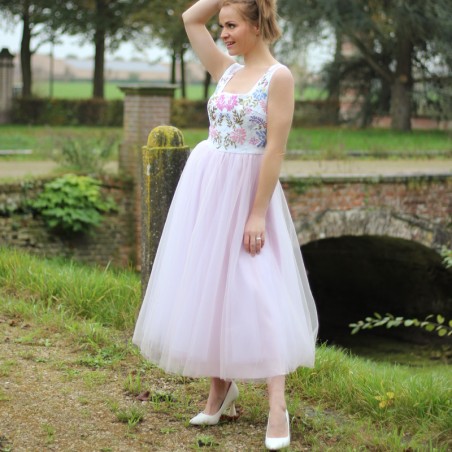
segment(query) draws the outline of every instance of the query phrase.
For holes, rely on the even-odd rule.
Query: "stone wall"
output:
[[[443,245],[452,248],[452,176],[415,177],[356,178],[299,178],[282,182],[301,245],[324,238],[346,236],[378,235],[414,240],[438,251]],[[136,249],[140,248],[141,240],[134,227],[135,205],[132,186],[118,179],[103,179],[102,191],[116,199],[119,208],[118,212],[105,215],[104,220],[91,236],[63,238],[49,232],[39,217],[35,217],[25,206],[27,200],[37,196],[47,179],[0,184],[0,244],[24,249],[45,256],[67,256],[83,262],[104,265],[124,266],[140,264],[136,258]]]
[[[301,245],[323,238],[349,235],[383,235],[416,241],[434,249],[440,249],[443,245],[452,248],[452,176],[371,177],[363,177],[299,178],[292,180],[284,180],[283,184]]]
[[[1,183],[0,188],[0,246],[8,246],[22,249],[43,256],[52,257],[56,256],[71,257],[81,262],[105,266],[109,264],[118,267],[124,267],[135,264],[134,257],[134,248],[135,240],[132,221],[134,204],[130,185],[117,179],[103,179],[102,184],[102,192],[106,195],[113,197],[117,203],[118,211],[106,214],[100,226],[90,235],[63,237],[49,231],[39,216],[35,216],[26,206],[27,201],[37,196],[49,179],[34,179],[36,180],[10,183]]]

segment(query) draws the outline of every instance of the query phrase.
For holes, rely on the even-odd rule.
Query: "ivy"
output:
[[[429,315],[423,320],[421,321],[416,318],[411,319],[407,319],[401,316],[396,317],[388,312],[384,317],[378,313],[374,313],[374,317],[366,317],[365,320],[359,320],[358,322],[349,324],[349,327],[352,328],[351,334],[355,334],[361,330],[372,329],[376,327],[386,326],[386,328],[399,327],[401,326],[408,327],[412,326],[421,328],[429,332],[436,332],[441,337],[447,336],[452,336],[452,320],[446,321],[445,317],[439,314],[435,316],[434,314]]]
[[[103,198],[100,189],[100,182],[92,177],[84,176],[79,176],[72,174],[66,174],[66,175],[47,183],[38,198],[30,202],[30,206],[39,214],[43,217],[45,223],[51,230],[65,234],[72,233],[87,233],[94,227],[99,225],[102,220],[102,213],[117,210],[116,204],[112,198]]]

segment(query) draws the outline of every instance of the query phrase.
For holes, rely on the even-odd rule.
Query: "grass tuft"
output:
[[[124,271],[116,271],[92,267],[86,267],[71,261],[64,261],[60,259],[50,259],[44,260],[13,249],[0,248],[0,284],[3,294],[15,298],[22,298],[30,300],[31,304],[52,307],[78,317],[92,320],[106,326],[110,326],[120,329],[124,329],[132,326],[134,322],[136,313],[141,301],[139,277],[135,273]],[[94,330],[90,334],[95,336]]]

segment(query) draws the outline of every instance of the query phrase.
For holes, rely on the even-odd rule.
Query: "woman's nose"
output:
[[[228,35],[228,33],[226,29],[227,28],[222,28],[221,35],[220,33],[220,38],[223,39]]]

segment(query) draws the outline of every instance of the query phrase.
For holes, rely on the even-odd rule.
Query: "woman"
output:
[[[301,365],[312,367],[314,362],[317,318],[296,235],[278,178],[292,119],[294,102],[294,83],[289,69],[275,61],[268,46],[281,35],[276,20],[275,0],[199,0],[182,15],[193,50],[218,84],[208,104],[210,124],[208,139],[200,143],[192,152],[180,180],[166,222],[133,339],[146,357],[167,371],[194,377],[203,376],[211,377],[211,386],[205,409],[189,422],[195,425],[216,424],[229,407],[233,412],[238,390],[234,380],[267,380],[270,407],[265,444],[272,451],[290,444],[289,422],[284,393],[285,375]],[[205,25],[218,11],[222,42],[226,45],[228,56],[218,49]],[[244,65],[236,63],[232,56],[243,56]]]

